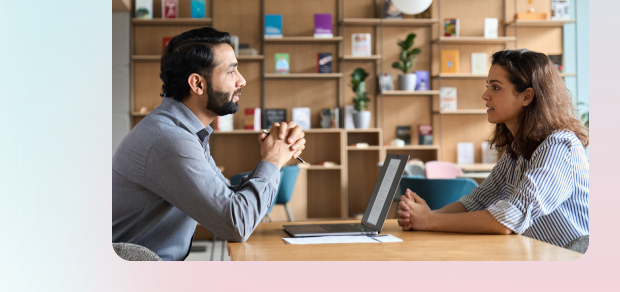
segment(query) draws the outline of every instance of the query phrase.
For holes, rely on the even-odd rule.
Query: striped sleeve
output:
[[[524,173],[518,186],[508,186],[507,198],[497,201],[488,207],[488,211],[501,223],[516,233],[521,234],[527,230],[537,218],[551,213],[572,195],[572,185],[566,182],[572,181],[571,154],[571,141],[564,139],[560,141],[555,139],[548,144],[536,150],[529,162],[530,166]]]
[[[461,197],[458,201],[466,208],[468,212],[483,210],[487,209],[492,203],[501,199],[500,195],[502,186],[505,184],[508,170],[510,165],[512,162],[509,155],[505,152],[504,153],[488,177],[483,181],[481,185],[477,187],[468,195]]]

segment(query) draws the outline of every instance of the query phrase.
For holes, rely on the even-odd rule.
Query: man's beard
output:
[[[221,91],[215,91],[212,86],[210,80],[207,84],[207,94],[208,98],[207,105],[207,109],[215,113],[219,116],[222,116],[236,113],[239,108],[239,104],[234,102],[234,96],[241,93],[243,89],[239,88],[238,90],[234,91],[231,99],[231,95],[229,92]],[[230,102],[227,101],[230,97]]]

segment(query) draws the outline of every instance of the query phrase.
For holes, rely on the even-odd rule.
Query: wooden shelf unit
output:
[[[357,56],[347,55],[340,58],[340,59],[348,61],[377,61],[382,59],[382,56],[380,55],[373,55],[365,57],[363,56]]]
[[[577,21],[573,20],[513,20],[505,24],[506,27],[512,27],[516,26],[521,27],[533,27],[537,28],[544,27],[562,27],[567,24],[574,23]]]
[[[146,19],[132,18],[132,24],[137,25],[163,25],[167,26],[174,25],[197,25],[210,26],[213,21],[211,18],[182,18],[166,19],[160,18]]]

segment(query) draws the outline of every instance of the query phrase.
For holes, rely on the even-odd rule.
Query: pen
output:
[[[303,163],[307,165],[307,164],[302,158],[298,156],[297,159],[298,160]],[[267,137],[270,133],[266,130],[263,130],[263,133],[267,134]]]

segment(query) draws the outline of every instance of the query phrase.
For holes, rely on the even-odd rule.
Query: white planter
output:
[[[409,73],[411,74],[402,74],[398,76],[399,85],[399,89],[401,90],[408,91],[414,91],[415,89],[416,84],[417,80],[417,76],[413,73]]]
[[[368,129],[370,124],[371,115],[371,111],[363,111],[361,112],[356,112],[352,115],[355,128],[360,129]]]

